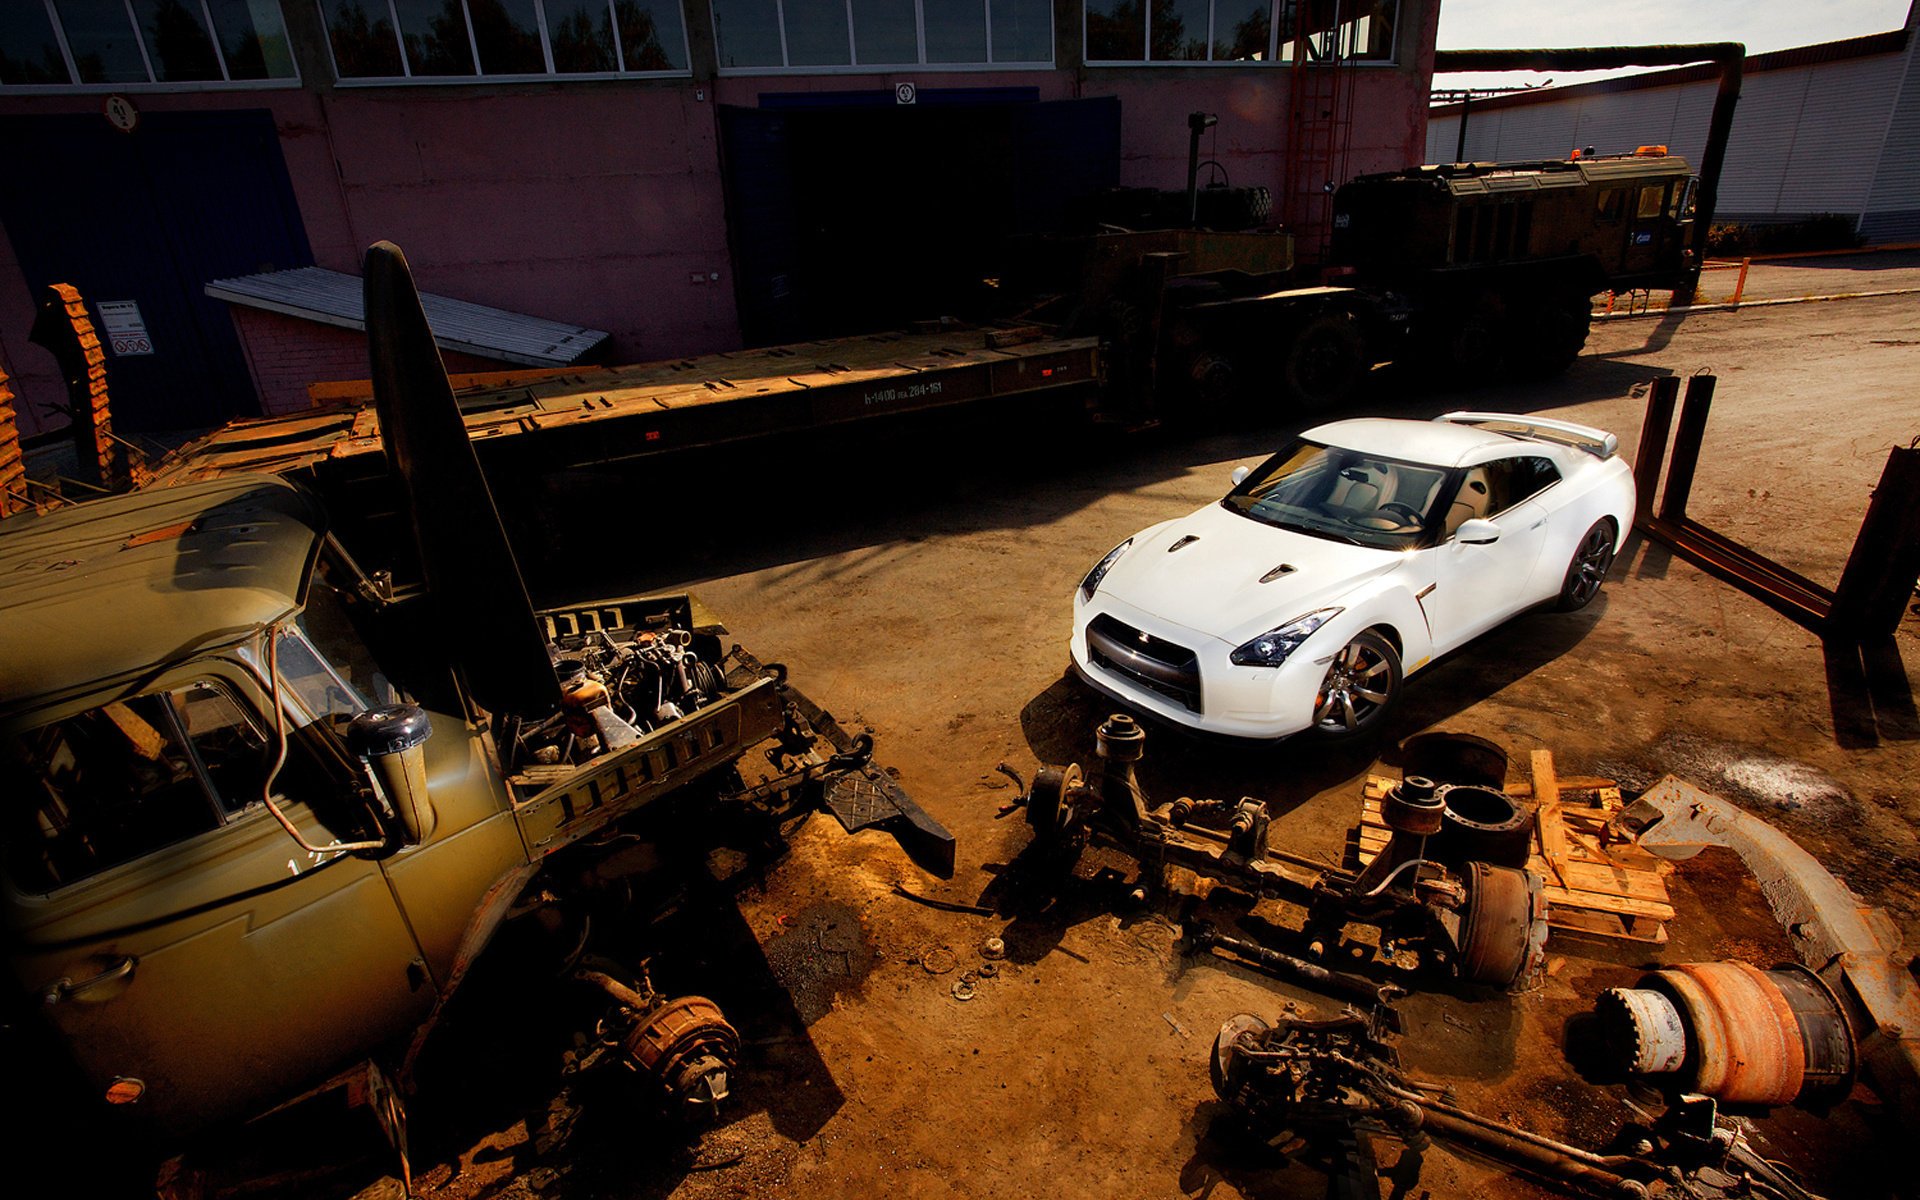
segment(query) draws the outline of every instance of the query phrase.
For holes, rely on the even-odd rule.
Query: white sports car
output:
[[[1635,485],[1613,435],[1590,427],[1522,415],[1461,412],[1426,421],[1369,418],[1338,421],[1311,429],[1251,472],[1236,468],[1232,492],[1190,515],[1144,529],[1106,554],[1085,577],[1075,597],[1071,653],[1077,671],[1091,686],[1137,709],[1200,731],[1273,740],[1306,730],[1330,740],[1357,735],[1380,723],[1398,699],[1404,677],[1523,610],[1546,603],[1577,610],[1596,596],[1634,511]]]

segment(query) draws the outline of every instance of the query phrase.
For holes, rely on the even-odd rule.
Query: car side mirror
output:
[[[1500,538],[1500,527],[1489,519],[1475,518],[1466,521],[1459,527],[1456,533],[1457,542],[1464,545],[1481,545],[1494,543]]]
[[[415,704],[396,704],[362,712],[348,724],[347,743],[352,753],[368,763],[382,797],[397,822],[396,839],[405,845],[418,845],[432,835],[437,816],[429,800],[423,746],[432,731],[427,713]]]
[[[1236,487],[1240,485],[1250,474],[1250,469],[1244,466],[1240,466],[1233,469],[1230,475],[1232,485]]]

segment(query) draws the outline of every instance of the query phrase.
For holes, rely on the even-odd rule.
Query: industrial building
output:
[[[1748,56],[1720,185],[1717,219],[1732,221],[1792,221],[1822,214],[1848,215],[1865,241],[1880,243],[1920,240],[1920,68],[1915,5],[1902,30]],[[1697,163],[1704,145],[1718,77],[1714,67],[1699,65],[1571,86],[1541,88],[1435,107],[1429,117],[1425,162],[1534,160],[1565,157],[1576,148],[1614,155],[1657,143]]]
[[[64,392],[51,356],[27,340],[41,288],[70,282],[96,307],[122,431],[190,428],[306,404],[306,382],[365,375],[353,282],[364,247],[383,237],[402,245],[441,311],[461,313],[458,336],[441,336],[452,369],[658,359],[858,330],[941,313],[963,287],[976,287],[1006,235],[1055,227],[1083,197],[1112,186],[1182,187],[1191,110],[1218,115],[1203,144],[1207,181],[1271,189],[1275,216],[1310,238],[1326,217],[1326,184],[1420,159],[1437,21],[1437,0],[1346,0],[1310,6],[1243,0],[948,0],[31,0],[0,15],[0,132],[20,165],[0,180],[0,364],[16,382],[27,436],[61,427]]]

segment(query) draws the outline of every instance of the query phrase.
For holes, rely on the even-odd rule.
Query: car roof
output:
[[[131,689],[169,665],[215,647],[237,643],[298,609],[325,526],[320,506],[311,494],[278,477],[236,474],[205,482],[97,499],[45,514],[16,516],[0,521],[0,719],[103,688]]]
[[[1380,418],[1356,418],[1327,423],[1308,430],[1301,435],[1305,440],[1417,463],[1450,467],[1489,457],[1488,451],[1513,449],[1521,439],[1483,429],[1451,422]]]

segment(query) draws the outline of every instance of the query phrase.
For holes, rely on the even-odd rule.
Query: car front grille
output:
[[[1088,623],[1086,637],[1089,658],[1096,665],[1158,694],[1171,698],[1196,714],[1202,711],[1200,674],[1197,654],[1192,650],[1146,633],[1107,614],[1101,614]]]

